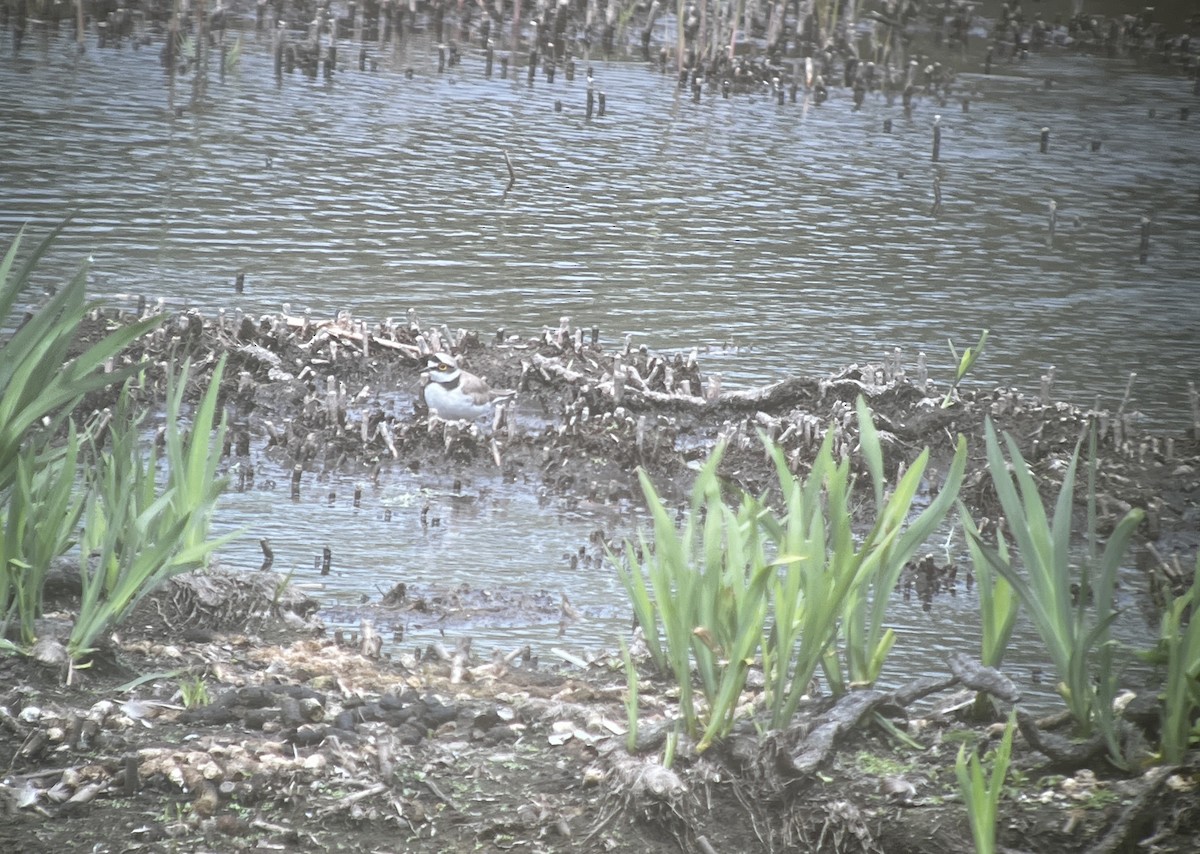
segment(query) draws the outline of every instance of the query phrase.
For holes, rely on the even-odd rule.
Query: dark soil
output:
[[[567,662],[538,649],[499,653],[432,647],[418,656],[379,657],[376,638],[325,637],[304,597],[276,598],[271,573],[252,573],[257,582],[218,573],[177,581],[151,598],[68,689],[60,669],[13,656],[0,661],[0,851],[225,851],[249,849],[361,851],[970,851],[973,843],[952,770],[961,743],[982,752],[999,734],[995,721],[970,721],[971,692],[948,670],[945,683],[894,692],[857,691],[840,701],[814,695],[786,732],[760,735],[751,728],[698,756],[684,738],[669,773],[659,763],[673,699],[668,685],[647,678],[640,688],[639,752],[626,750],[625,677],[614,655]],[[729,447],[720,472],[732,486],[768,493],[774,478],[756,432],[773,435],[801,474],[828,427],[847,453],[857,444],[854,398],[866,396],[885,442],[889,474],[928,445],[934,453],[933,491],[960,432],[968,437],[971,461],[962,495],[978,516],[996,515],[981,450],[985,415],[1014,435],[1050,491],[1089,424],[1099,425],[1101,523],[1111,527],[1131,506],[1145,510],[1146,569],[1163,585],[1177,585],[1197,546],[1200,445],[1195,434],[1145,435],[1122,407],[1102,414],[1009,389],[953,395],[953,406],[913,365],[863,365],[826,378],[786,378],[764,389],[730,392],[711,386],[698,358],[605,348],[585,330],[549,330],[537,339],[490,342],[427,327],[278,317],[211,322],[194,314],[171,318],[131,359],[193,358],[196,389],[203,387],[219,355],[229,359],[221,389],[230,425],[226,453],[235,488],[247,488],[265,462],[298,472],[302,489],[313,472],[347,468],[384,478],[397,467],[440,473],[499,474],[564,503],[638,501],[637,466],[647,469],[670,502],[684,500],[695,466],[721,437]],[[1057,764],[1020,736],[998,826],[1002,846],[1019,851],[1194,851],[1200,835],[1199,765],[1121,774],[1094,759],[1085,767]],[[430,350],[453,349],[464,367],[520,392],[519,425],[446,423],[422,413],[417,378]],[[396,607],[455,610],[482,606],[469,593],[393,590]],[[1153,739],[1154,713],[1143,701],[1128,710],[1131,730]],[[161,368],[146,371],[148,401],[162,392]],[[67,577],[50,606],[70,610],[72,587]],[[905,746],[872,712],[915,739],[920,749]],[[834,720],[838,729],[823,751],[813,741]],[[90,336],[122,319],[96,314]],[[210,702],[198,704],[189,692],[202,682]],[[913,566],[912,576],[937,576],[937,567]],[[48,636],[67,622],[62,616],[45,624]],[[522,600],[512,607],[556,607]]]
[[[960,721],[970,695],[944,691],[919,715],[885,702],[878,707],[922,746],[912,750],[864,717],[811,774],[782,771],[804,732],[831,716],[831,700],[817,698],[803,708],[793,728],[761,740],[751,730],[697,757],[681,743],[672,774],[660,769],[663,712],[673,705],[666,685],[646,680],[641,688],[643,754],[629,755],[625,748],[624,674],[608,655],[582,667],[537,665],[533,660],[444,661],[436,654],[382,661],[274,618],[249,620],[249,631],[221,633],[201,641],[122,637],[73,688],[64,688],[60,673],[17,658],[0,659],[0,760],[7,766],[0,792],[0,850],[17,852],[305,850],[358,851],[806,851],[955,852],[972,850],[965,811],[956,794],[952,762],[961,743],[982,751],[999,729]],[[1154,837],[1153,851],[1192,852],[1200,835],[1200,804],[1194,792],[1200,765],[1123,776],[1100,769],[1058,770],[1018,739],[1014,772],[1001,805],[1000,840],[1009,849],[1034,852],[1135,850],[1135,842]],[[179,686],[203,679],[211,704],[184,709]]]

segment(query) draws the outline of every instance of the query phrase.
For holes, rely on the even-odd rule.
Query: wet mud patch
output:
[[[1008,387],[949,389],[894,351],[876,363],[853,365],[826,377],[786,377],[760,388],[726,389],[717,375],[706,374],[699,350],[659,353],[627,343],[609,348],[598,336],[564,322],[533,337],[487,336],[417,322],[369,321],[344,314],[328,319],[274,315],[209,318],[190,312],[169,318],[126,356],[148,364],[143,393],[152,404],[163,391],[162,365],[187,357],[194,361],[193,394],[199,394],[218,358],[228,359],[221,395],[230,426],[224,453],[232,490],[249,491],[264,487],[296,498],[314,491],[333,472],[381,485],[397,475],[445,484],[449,495],[427,501],[420,522],[434,525],[442,502],[486,500],[487,483],[498,483],[531,493],[546,512],[607,509],[624,518],[643,503],[636,470],[645,470],[668,505],[685,506],[695,472],[719,441],[727,446],[719,473],[730,490],[772,495],[777,479],[759,436],[768,436],[782,448],[793,472],[803,476],[828,430],[837,455],[849,456],[864,484],[869,478],[857,456],[858,428],[854,405],[860,395],[871,406],[890,480],[928,447],[932,458],[916,500],[920,503],[937,495],[959,433],[968,440],[968,470],[960,495],[982,526],[1000,517],[984,454],[984,423],[989,418],[1015,439],[1047,496],[1055,494],[1070,457],[1093,425],[1097,431],[1097,526],[1105,534],[1133,507],[1144,511],[1136,560],[1158,596],[1183,587],[1200,541],[1200,449],[1196,426],[1177,433],[1144,431],[1128,397],[1109,406],[1082,407],[1054,399],[1053,375],[1033,395]],[[461,366],[498,387],[517,389],[517,403],[471,423],[430,417],[421,398],[422,371],[431,352],[451,352]],[[91,337],[132,318],[108,309],[92,314]],[[931,592],[954,588],[913,569],[926,608]],[[623,532],[607,528],[590,547],[595,558]],[[1076,500],[1081,508],[1086,478],[1079,477]]]
[[[976,690],[1005,691],[968,664],[891,691],[867,688],[836,699],[815,692],[784,731],[766,733],[762,718],[750,718],[731,739],[700,754],[683,738],[670,769],[661,764],[677,698],[668,684],[650,677],[639,682],[639,726],[634,751],[627,750],[624,674],[615,655],[601,652],[578,658],[430,645],[416,653],[384,656],[377,641],[388,608],[376,604],[358,633],[324,637],[303,608],[279,613],[256,602],[240,624],[208,605],[210,637],[171,632],[179,613],[113,639],[106,662],[66,689],[58,672],[24,659],[0,658],[0,848],[25,851],[247,850],[266,846],[285,850],[778,851],[914,852],[971,850],[970,833],[954,783],[953,760],[960,745],[985,753],[999,732],[965,716]],[[686,497],[694,469],[718,440],[728,444],[720,475],[733,487],[769,492],[774,475],[757,435],[772,435],[801,474],[828,429],[839,451],[851,455],[857,441],[853,401],[862,394],[875,411],[891,475],[927,445],[943,466],[958,432],[968,435],[972,463],[963,498],[983,515],[995,512],[980,448],[984,416],[1011,432],[1051,489],[1088,422],[1100,427],[1102,517],[1111,521],[1131,505],[1148,510],[1143,539],[1163,546],[1156,573],[1194,545],[1200,450],[1194,433],[1149,435],[1122,408],[1096,412],[1009,389],[963,392],[949,408],[930,379],[890,358],[821,378],[786,378],[760,389],[723,390],[692,355],[605,348],[568,328],[498,343],[428,328],[270,316],[236,324],[176,317],[130,358],[148,358],[146,400],[160,393],[167,356],[193,356],[197,390],[220,354],[231,360],[221,394],[232,419],[227,458],[233,479],[255,472],[264,456],[307,488],[321,472],[351,471],[382,479],[399,468],[470,482],[497,476],[539,491],[548,503],[620,506],[637,501],[636,466],[645,467],[671,503]],[[1158,851],[1191,851],[1200,829],[1196,764],[1121,775],[1055,746],[1055,721],[1022,721],[1010,787],[1001,802],[1001,844],[1028,852],[1122,851],[1152,837]],[[521,405],[540,414],[532,429],[502,416],[486,424],[446,423],[418,411],[416,385],[424,351],[454,351],[463,365],[521,393]],[[411,585],[384,590],[397,617],[459,621],[466,627],[520,613],[553,621],[566,614],[562,598],[534,591]],[[910,566],[904,585],[923,598],[956,581],[943,563]],[[746,707],[752,714],[763,702],[752,689]],[[96,314],[97,329],[122,319]]]
[[[935,491],[960,433],[967,437],[970,457],[962,498],[983,516],[998,509],[986,469],[983,438],[985,418],[1013,437],[1048,493],[1057,489],[1068,459],[1093,424],[1098,438],[1097,488],[1101,530],[1109,529],[1131,507],[1145,510],[1141,539],[1159,543],[1164,565],[1175,551],[1185,560],[1200,544],[1200,421],[1182,433],[1144,431],[1129,400],[1083,408],[1054,398],[1053,377],[1047,376],[1036,395],[1009,388],[950,390],[894,352],[876,363],[853,365],[827,377],[785,377],[762,388],[730,390],[704,371],[699,351],[662,353],[625,345],[612,348],[566,322],[533,338],[485,339],[474,333],[418,324],[367,321],[344,314],[327,320],[279,315],[209,319],[191,312],[171,318],[125,357],[147,361],[145,395],[152,403],[163,390],[162,365],[189,356],[197,365],[190,382],[198,393],[219,356],[229,360],[221,390],[230,425],[225,452],[235,488],[251,487],[263,458],[287,475],[292,492],[310,489],[313,475],[338,470],[382,481],[394,469],[468,481],[498,477],[563,503],[605,506],[642,501],[635,469],[645,469],[668,501],[684,500],[695,470],[719,440],[728,444],[720,474],[733,486],[759,493],[769,491],[776,477],[759,440],[760,432],[781,445],[793,470],[802,475],[828,429],[832,431],[835,450],[857,462],[856,398],[865,397],[880,433],[889,479],[928,446],[933,460],[925,488]],[[517,389],[517,405],[472,423],[431,418],[421,399],[421,372],[429,352],[451,352],[462,366],[498,387]],[[90,337],[131,319],[127,314],[95,312]]]
[[[455,635],[469,635],[474,627],[498,628],[539,624],[553,624],[573,620],[571,603],[563,594],[547,590],[531,590],[500,586],[479,588],[466,584],[445,586],[399,582],[381,593],[378,603],[352,609],[324,610],[323,615],[332,620],[367,619],[373,621],[380,631],[393,633],[399,641],[409,630],[427,633],[432,630]]]

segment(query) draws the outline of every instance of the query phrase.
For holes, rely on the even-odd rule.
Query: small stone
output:
[[[68,661],[68,657],[65,645],[52,638],[42,638],[36,642],[30,652],[30,657],[39,663],[51,667],[65,667]]]
[[[1172,774],[1165,782],[1166,787],[1173,791],[1182,792],[1192,792],[1196,787],[1196,781],[1188,776],[1177,774]]]

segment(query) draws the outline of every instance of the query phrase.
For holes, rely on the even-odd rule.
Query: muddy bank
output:
[[[678,501],[688,494],[694,468],[720,439],[730,445],[720,472],[732,486],[758,493],[770,489],[775,477],[758,436],[768,435],[784,449],[794,471],[803,474],[826,429],[834,430],[836,451],[851,455],[858,441],[853,402],[862,394],[872,408],[883,441],[889,478],[929,446],[934,458],[927,489],[935,490],[958,433],[968,439],[970,460],[962,498],[981,516],[995,515],[996,506],[985,468],[983,432],[986,417],[1013,436],[1048,491],[1056,490],[1066,463],[1091,422],[1097,426],[1099,462],[1097,484],[1101,530],[1107,530],[1132,506],[1147,513],[1139,534],[1171,568],[1173,554],[1186,566],[1200,541],[1197,500],[1200,495],[1200,404],[1193,393],[1192,426],[1171,435],[1141,429],[1132,398],[1086,408],[1055,399],[1053,374],[1044,377],[1038,390],[949,388],[950,377],[929,376],[922,355],[895,352],[825,377],[786,377],[762,388],[730,390],[706,370],[701,352],[656,353],[627,341],[607,342],[600,330],[573,328],[567,318],[533,338],[452,330],[412,318],[402,321],[274,315],[253,318],[225,312],[213,319],[191,312],[174,316],[127,357],[150,362],[144,394],[152,400],[162,385],[164,364],[188,357],[199,366],[192,383],[201,388],[219,357],[228,358],[221,396],[231,425],[225,450],[234,489],[252,483],[264,460],[291,473],[291,490],[307,490],[313,473],[338,469],[380,480],[399,467],[415,472],[497,474],[557,501],[617,504],[641,500],[635,470],[644,467],[667,498]],[[427,353],[444,351],[496,388],[516,389],[516,402],[472,424],[429,417],[420,392]],[[96,330],[123,321],[111,308],[92,320]],[[973,375],[987,376],[986,354]]]
[[[994,725],[965,718],[978,689],[1011,702],[1011,682],[961,656],[952,656],[943,674],[888,690],[859,690],[837,699],[815,692],[786,730],[763,735],[750,724],[701,755],[684,738],[668,771],[660,763],[676,699],[667,684],[644,674],[639,687],[640,728],[634,752],[626,749],[625,678],[617,656],[596,650],[584,658],[548,649],[473,650],[468,641],[387,657],[369,626],[357,637],[326,637],[306,596],[279,596],[281,578],[260,572],[178,579],[149,599],[72,688],[63,688],[59,670],[24,658],[0,658],[0,846],[19,851],[298,850],[533,851],[969,851],[970,831],[955,788],[953,760],[961,743],[983,752],[999,735]],[[840,449],[851,453],[858,439],[852,401],[861,393],[875,409],[892,473],[929,445],[944,462],[957,432],[968,435],[972,452],[967,500],[983,514],[994,509],[982,460],[982,422],[988,413],[1015,436],[1050,485],[1090,419],[1102,426],[1100,482],[1109,519],[1131,504],[1155,511],[1142,536],[1165,550],[1195,548],[1196,434],[1143,434],[1126,406],[1096,413],[1053,401],[1052,380],[1036,395],[1006,389],[964,392],[942,409],[946,386],[896,354],[822,378],[786,378],[760,389],[725,390],[698,353],[658,354],[562,324],[530,339],[454,332],[424,324],[276,316],[206,318],[194,313],[172,317],[128,358],[148,360],[142,395],[154,401],[170,360],[193,359],[197,392],[220,356],[229,359],[222,394],[231,427],[226,457],[234,488],[264,465],[298,472],[301,491],[315,472],[346,469],[385,479],[397,467],[442,473],[498,471],[555,501],[636,501],[635,466],[644,466],[674,501],[685,495],[695,466],[721,437],[730,443],[721,471],[731,486],[765,490],[773,477],[756,433],[772,434],[801,472],[830,424]],[[1000,842],[1009,851],[1124,851],[1151,837],[1158,851],[1191,851],[1200,828],[1195,765],[1120,774],[1057,737],[1058,721],[1025,719],[1016,741],[1014,774],[1000,808]],[[484,424],[447,423],[422,411],[419,377],[427,352],[447,350],[495,385],[519,390],[517,406]],[[1152,698],[1138,698],[1125,711],[1132,728],[1152,740],[1156,719]],[[455,609],[471,599],[394,590],[397,602]],[[59,580],[54,607],[71,608],[70,574]],[[90,335],[123,320],[110,312],[93,316]],[[902,746],[897,729],[919,745]]]
[[[997,737],[996,727],[962,722],[982,674],[966,660],[952,661],[944,678],[923,680],[895,691],[855,691],[839,700],[817,696],[804,703],[790,728],[761,737],[750,725],[698,757],[683,741],[670,771],[660,765],[672,696],[668,685],[644,678],[640,686],[641,727],[635,753],[626,750],[623,673],[615,656],[540,663],[524,649],[483,659],[463,647],[381,660],[366,646],[349,646],[313,633],[294,610],[287,617],[247,613],[241,628],[175,637],[123,636],[75,688],[64,689],[57,673],[18,658],[0,658],[0,753],[0,846],[11,851],[319,850],[366,851],[712,851],[963,852],[972,850],[964,809],[955,792],[952,759],[963,742],[981,751]],[[1195,764],[1126,775],[1049,756],[1018,734],[1009,786],[1000,807],[999,840],[1006,850],[1033,852],[1124,851],[1151,837],[1158,852],[1192,852],[1200,821],[1194,789],[1200,769]],[[920,747],[907,749],[873,717],[877,711]],[[1026,721],[1021,731],[1035,737],[1048,722]]]

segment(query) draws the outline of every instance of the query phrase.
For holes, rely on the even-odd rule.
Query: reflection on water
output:
[[[418,596],[441,595],[464,584],[476,591],[493,591],[498,598],[515,589],[537,593],[554,607],[516,613],[517,626],[506,616],[502,624],[470,625],[467,632],[484,647],[514,648],[532,640],[596,647],[611,642],[615,625],[626,620],[625,598],[613,569],[596,561],[604,551],[592,542],[592,533],[626,526],[628,518],[613,508],[566,512],[553,503],[539,502],[529,485],[492,479],[454,483],[397,474],[379,485],[340,476],[306,478],[299,502],[289,499],[285,476],[245,492],[229,492],[222,500],[217,522],[221,531],[243,529],[247,534],[221,553],[223,563],[254,568],[263,560],[257,539],[267,537],[275,556],[274,571],[292,574],[297,584],[337,612],[333,622],[357,629],[357,607],[368,600],[377,604],[382,595],[403,582]],[[439,627],[421,613],[373,611],[372,619],[418,646],[439,635]],[[558,642],[562,595],[583,615]],[[322,549],[328,545],[332,555],[330,575],[320,576]],[[583,546],[592,561],[571,562]],[[355,487],[362,488],[361,506],[354,507]],[[460,623],[448,631],[464,631]]]
[[[585,74],[570,82],[485,79],[477,53],[440,76],[429,44],[414,43],[369,74],[346,68],[329,81],[288,76],[277,86],[266,46],[249,35],[237,71],[211,84],[204,112],[170,110],[156,50],[75,50],[58,39],[0,52],[0,235],[5,241],[27,220],[39,234],[71,210],[79,213],[51,263],[55,276],[92,254],[92,293],[161,295],[173,305],[274,310],[285,303],[323,315],[345,308],[374,319],[416,312],[454,327],[532,332],[564,315],[612,340],[627,333],[655,348],[705,346],[704,366],[740,386],[877,358],[894,347],[928,352],[935,377],[952,371],[946,339],[971,344],[985,326],[993,332],[976,381],[1032,389],[1053,363],[1063,397],[1115,407],[1130,371],[1138,372],[1132,405],[1152,423],[1179,429],[1187,417],[1186,383],[1200,378],[1200,302],[1196,297],[1200,162],[1195,119],[1180,121],[1179,109],[1194,103],[1187,81],[1141,73],[1127,61],[1039,55],[993,76],[962,75],[971,105],[920,103],[910,117],[874,95],[855,113],[849,93],[835,90],[822,107],[709,94],[697,105],[643,66],[594,63],[595,85],[607,95],[607,116],[585,120]],[[224,503],[225,524],[248,529],[244,560],[256,566],[256,537],[270,536],[283,563],[311,584],[311,556],[330,541],[337,569],[322,594],[339,601],[375,594],[397,580],[529,584],[562,591],[599,622],[571,629],[567,642],[605,641],[621,610],[615,582],[605,571],[564,575],[560,556],[580,546],[598,522],[584,516],[548,516],[525,490],[494,483],[492,499],[466,509],[435,495],[447,521],[439,531],[416,528],[407,505],[383,523],[380,507],[423,489],[446,489],[415,479],[381,488],[369,510],[348,509],[344,484],[336,501],[281,506],[279,493],[234,494]],[[902,630],[922,637],[932,672],[974,603],[961,600]],[[1139,221],[1145,213],[1153,220],[1149,263],[1138,264]],[[930,160],[932,124],[941,113],[940,162]],[[1056,240],[1047,246],[1048,202],[1057,202]],[[941,180],[944,211],[931,216],[933,178]],[[1041,127],[1052,129],[1049,154],[1037,152]],[[549,640],[557,624],[521,630]],[[505,198],[507,151],[517,174]],[[232,293],[236,272],[245,270],[246,294]]]

